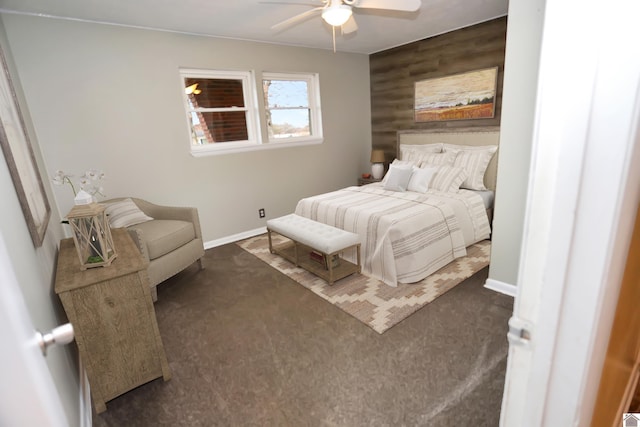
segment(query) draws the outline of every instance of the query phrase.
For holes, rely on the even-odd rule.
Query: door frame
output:
[[[514,316],[530,335],[530,340],[510,345],[501,420],[503,426],[588,425],[591,418],[614,315],[636,211],[640,198],[640,57],[631,54],[640,36],[640,27],[634,22],[640,11],[640,3],[621,0],[606,3],[548,0],[545,8],[529,186],[517,294],[514,303]],[[576,10],[580,10],[580,19],[576,19]]]

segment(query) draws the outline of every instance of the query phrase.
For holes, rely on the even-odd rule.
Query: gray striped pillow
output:
[[[105,211],[111,228],[119,228],[126,227],[148,221],[153,219],[142,212],[131,198],[128,198],[121,201],[107,204]]]
[[[456,156],[452,166],[464,168],[467,172],[467,177],[460,187],[473,190],[487,190],[484,184],[484,176],[489,163],[498,147],[495,145],[490,146],[468,147],[456,152]]]
[[[427,153],[439,153],[443,151],[443,143],[435,143],[433,144],[418,145],[406,144],[399,144],[400,158],[403,160],[409,160],[412,158],[418,158]]]
[[[445,152],[441,153],[425,153],[421,155],[421,162],[419,167],[423,167],[431,165],[445,165],[452,166],[456,156],[456,153],[450,152]]]
[[[462,183],[467,177],[467,173],[463,168],[448,166],[440,166],[435,173],[429,185],[429,189],[431,189],[443,192],[458,192]]]

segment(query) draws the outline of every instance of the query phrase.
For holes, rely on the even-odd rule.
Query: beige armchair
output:
[[[157,285],[176,274],[197,261],[201,270],[204,251],[202,236],[197,209],[192,207],[178,207],[160,206],[138,198],[130,198],[143,213],[152,219],[126,227],[143,255],[149,262],[148,273],[153,301],[157,300]],[[127,198],[117,198],[102,202],[106,205],[125,200]]]

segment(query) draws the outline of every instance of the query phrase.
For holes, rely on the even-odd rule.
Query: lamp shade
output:
[[[371,156],[371,163],[384,163],[385,161],[385,155],[383,150],[377,149],[372,151]]]

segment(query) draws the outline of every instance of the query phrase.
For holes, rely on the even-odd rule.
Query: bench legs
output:
[[[271,231],[272,230],[268,229],[267,230],[269,245],[269,250],[271,254],[275,254],[272,243]]]
[[[299,243],[287,236],[282,236],[292,241],[292,245],[287,245],[287,250],[281,246],[275,247],[272,239],[271,230],[267,228],[270,253],[279,255],[298,266],[310,272],[317,275],[327,281],[329,285],[333,285],[337,281],[351,274],[362,272],[361,261],[361,245],[359,244],[347,247],[331,254],[327,254],[319,251],[325,257],[327,270],[322,271],[311,261],[305,260],[304,257],[300,258]],[[333,257],[344,251],[356,247],[357,259],[357,265],[341,258],[341,264],[334,268],[333,261]]]
[[[293,259],[288,258],[290,257],[285,257],[295,264],[296,267],[299,267],[298,250],[298,243],[292,240],[294,253]],[[278,254],[278,253],[274,248],[272,240],[271,231],[268,227],[267,230],[269,245],[269,250],[271,254]],[[279,254],[282,255],[284,254]]]
[[[329,274],[327,282],[331,286],[335,282],[334,273],[333,261],[334,257],[343,251],[352,247],[348,247],[340,251],[329,254],[322,254],[326,257]],[[356,244],[357,260],[357,273],[360,274],[361,272],[361,256],[360,249],[361,247],[359,243],[357,246]],[[337,278],[338,280],[347,276],[342,276]]]
[[[327,280],[329,285],[332,286],[334,282],[333,265],[333,258],[334,254],[329,254],[331,255],[324,255],[325,259],[325,263],[327,264],[329,273],[328,280]]]

